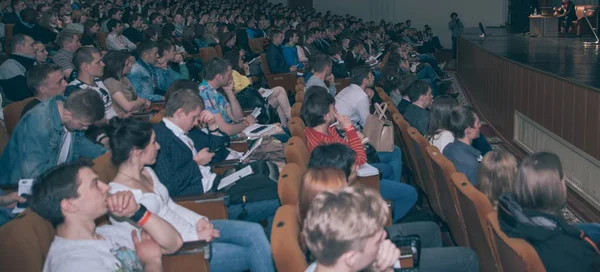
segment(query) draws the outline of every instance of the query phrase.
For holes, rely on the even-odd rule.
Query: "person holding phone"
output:
[[[18,194],[17,192],[6,193],[0,189],[0,227],[9,221],[14,218],[14,214],[10,211],[19,203],[25,203],[26,199]]]

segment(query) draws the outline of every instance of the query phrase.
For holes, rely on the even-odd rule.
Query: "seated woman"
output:
[[[248,92],[245,96],[255,97],[253,100],[257,103],[264,100],[256,90],[252,88],[251,84],[252,84],[251,80],[246,76],[250,73],[248,64],[243,63],[242,57],[239,53],[239,51],[230,51],[223,57],[228,60],[232,67],[232,75],[234,83],[233,87],[236,97]],[[274,92],[268,98],[268,102],[272,107],[276,109],[282,126],[287,128],[287,122],[291,117],[291,109],[287,95],[287,93],[284,88],[279,86],[271,89]],[[253,107],[257,105],[256,104],[247,106]],[[241,105],[243,100],[239,100]]]
[[[588,224],[577,226],[570,226],[563,217],[561,210],[565,207],[567,199],[567,188],[565,182],[565,176],[560,159],[556,154],[547,152],[539,152],[527,156],[520,164],[511,192],[501,195],[498,204],[498,219],[502,230],[508,237],[524,239],[532,245],[536,250],[547,271],[600,271],[600,251],[598,251],[598,240],[600,232],[600,224]]]
[[[120,119],[116,118],[111,121],[110,144],[112,152],[111,160],[118,168],[118,174],[110,184],[110,194],[122,191],[131,191],[138,203],[142,204],[150,211],[171,224],[182,236],[184,242],[200,240],[205,240],[211,242],[211,257],[209,262],[211,271],[274,271],[270,246],[262,227],[258,224],[233,220],[217,220],[211,221],[205,217],[183,207],[179,205],[170,198],[167,188],[161,183],[153,170],[145,166],[154,164],[160,146],[155,140],[155,134],[150,123],[134,118]],[[133,229],[137,228],[128,222],[119,222],[111,217],[111,224]]]
[[[96,41],[96,36],[100,29],[100,25],[94,20],[88,19],[84,24],[84,28],[82,37],[81,38],[81,46],[87,46],[99,48],[99,47]]]
[[[103,83],[108,90],[114,103],[114,108],[119,117],[128,117],[134,112],[150,106],[150,101],[143,98],[138,97],[136,92],[131,83],[125,76],[130,72],[132,67],[135,62],[135,58],[130,53],[122,51],[109,51],[102,59],[105,64],[103,75]]]
[[[155,64],[153,66],[152,72],[156,80],[156,88],[165,92],[167,91],[171,84],[177,80],[184,79],[189,79],[189,71],[185,63],[181,54],[175,52],[175,45],[165,40],[156,43],[158,50],[158,57]],[[178,72],[174,69],[178,69]]]
[[[436,146],[442,153],[447,144],[454,142],[454,135],[449,131],[450,113],[454,107],[458,106],[458,101],[454,98],[448,95],[442,95],[435,98],[430,108],[428,131],[425,136],[433,146]],[[486,138],[481,132],[479,137],[473,140],[472,146],[481,152],[483,156],[492,149]]]
[[[433,222],[426,221],[424,222],[413,222],[409,223],[395,224],[386,228],[387,236],[391,239],[402,236],[417,235],[420,237],[422,246],[420,264],[419,270],[423,272],[428,271],[478,271],[478,259],[476,254],[471,249],[459,247],[442,247],[442,241],[440,228]],[[326,167],[324,168],[310,168],[305,174],[301,182],[298,199],[298,220],[301,230],[311,203],[315,197],[321,192],[326,191],[338,191],[349,186],[343,171],[335,168]],[[306,248],[305,242],[300,236],[300,244],[307,254],[307,258],[308,262],[312,262],[312,257],[310,253]]]
[[[488,152],[483,158],[479,170],[479,181],[476,186],[478,190],[487,196],[495,210],[497,207],[499,196],[506,192],[511,192],[512,190],[513,184],[517,169],[517,163],[515,157],[511,154],[503,150],[496,151],[495,150]]]

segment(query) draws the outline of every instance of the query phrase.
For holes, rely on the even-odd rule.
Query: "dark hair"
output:
[[[85,120],[91,122],[95,122],[100,120],[104,118],[105,111],[104,107],[104,103],[101,97],[95,90],[91,89],[80,89],[72,92],[63,103],[65,109],[69,110],[72,114],[74,116],[81,120]]]
[[[423,80],[417,80],[411,84],[408,91],[408,95],[411,102],[415,103],[422,95],[426,95],[428,91],[430,88],[429,83]]]
[[[315,147],[311,154],[308,165],[308,168],[321,168],[330,167],[342,170],[346,174],[346,178],[348,178],[352,172],[352,167],[355,163],[356,153],[348,145],[339,143],[332,143],[334,144],[320,145]]]
[[[214,80],[217,75],[225,73],[231,65],[228,61],[222,58],[217,57],[208,61],[204,67],[203,67],[201,72],[202,74],[202,78],[206,80]]]
[[[405,74],[401,76],[400,81],[399,89],[401,93],[402,96],[408,95],[408,92],[411,85],[419,79],[416,75],[409,74]]]
[[[325,123],[323,116],[330,112],[330,105],[334,105],[335,101],[333,97],[326,88],[319,86],[312,86],[307,89],[305,94],[304,101],[302,104],[301,113],[301,117],[304,121],[307,127],[312,128]]]
[[[293,30],[287,30],[284,35],[284,43],[288,43],[290,40],[294,35],[294,34],[299,35],[298,32],[297,32]]]
[[[354,68],[351,72],[351,83],[354,84],[361,86],[363,82],[363,80],[368,78],[371,72],[369,68],[363,65]]]
[[[237,71],[241,74],[244,74],[245,72],[239,65],[239,58],[240,56],[239,51],[235,50],[231,50],[224,54],[224,58],[229,62],[232,68],[232,69]]]
[[[109,143],[111,150],[111,160],[115,166],[119,166],[130,158],[130,152],[134,149],[143,149],[150,143],[152,132],[152,126],[149,122],[136,118],[125,118],[123,119],[116,117],[111,119],[107,127],[107,134],[109,137]]]
[[[363,43],[359,40],[354,39],[349,42],[349,49],[352,50],[358,46],[361,46],[362,44]]]
[[[57,71],[61,71],[60,66],[53,64],[40,64],[33,67],[27,71],[25,75],[27,86],[32,91],[37,95],[39,87],[43,84],[45,84],[46,80],[50,74]]]
[[[140,43],[139,47],[138,45],[136,51],[138,58],[143,56],[147,51],[151,51],[152,49],[157,47],[155,43],[156,42],[149,41],[145,41],[141,43]],[[149,29],[151,29],[150,27]]]
[[[269,36],[269,38],[271,39],[275,38],[273,37],[280,34],[282,34],[282,31],[276,28],[274,28],[270,31]]]
[[[23,34],[17,34],[12,37],[11,46],[10,45],[11,52],[15,52],[18,45],[23,45],[25,42],[27,37],[31,38],[30,36]]]
[[[51,223],[55,228],[64,222],[65,218],[62,213],[60,204],[63,199],[71,199],[79,197],[78,192],[78,188],[80,184],[79,175],[80,168],[91,168],[92,164],[89,161],[81,160],[73,162],[61,164],[50,169],[37,178],[32,188],[31,206],[32,210]]]
[[[84,24],[84,31],[83,35],[87,36],[91,36],[94,34],[90,33],[91,28],[97,24],[98,24],[97,21],[96,21],[92,19],[88,19]]]
[[[112,18],[112,16],[116,14],[120,11],[122,11],[118,8],[112,7],[114,8],[112,8],[107,12],[107,16],[110,18]]]
[[[31,8],[26,8],[22,10],[19,15],[20,15],[22,21],[28,23],[35,23],[37,20],[37,12],[35,9]]]
[[[449,129],[454,135],[456,139],[461,139],[465,137],[465,130],[470,127],[474,127],[475,123],[475,116],[476,112],[469,106],[463,105],[456,107],[452,110],[449,123]]]
[[[187,90],[193,90],[198,89],[198,84],[191,80],[187,80],[181,79],[173,82],[165,94],[164,99],[165,104],[169,99],[172,94],[173,93],[177,91],[186,89]]]
[[[108,31],[110,32],[120,24],[122,24],[120,20],[113,19],[109,19],[106,26],[107,26]]]
[[[449,95],[440,95],[435,98],[431,106],[429,117],[429,122],[428,129],[425,135],[430,139],[437,134],[442,130],[449,130],[450,124],[450,119],[451,113],[453,108],[459,105],[457,100]]]
[[[161,17],[161,15],[159,13],[155,12],[151,14],[149,18],[150,23],[152,24],[155,19],[159,17]]]
[[[172,32],[176,29],[174,24],[170,23],[164,24],[161,30],[161,37],[164,39],[171,39],[173,35],[172,36]]]
[[[317,55],[313,57],[310,59],[312,68],[315,73],[320,73],[324,71],[326,67],[331,66],[332,62],[329,56],[322,54],[317,54]]]
[[[450,16],[452,18],[453,16],[457,16],[459,15],[455,12],[452,12]]]
[[[122,76],[122,72],[125,66],[128,59],[131,55],[130,53],[122,51],[110,51],[104,55],[103,59],[102,59],[105,65],[103,75],[103,79],[112,78],[116,80],[120,80]]]
[[[93,54],[101,54],[99,50],[93,47],[80,47],[74,54],[73,59],[73,63],[75,67],[76,70],[80,72],[81,66],[81,65],[85,63],[87,64],[91,63],[94,59]]]
[[[161,40],[155,43],[158,50],[158,53],[159,57],[163,57],[165,51],[169,51],[172,48],[174,48],[174,44],[167,40]]]
[[[186,114],[193,111],[199,107],[203,108],[204,103],[198,92],[198,88],[196,87],[193,89],[184,88],[180,89],[169,89],[169,98],[166,102],[165,107],[165,116],[169,117],[173,116],[178,109],[182,109]]]
[[[58,33],[58,34],[55,41],[58,46],[63,47],[65,43],[67,43],[72,42],[75,36],[80,36],[80,33],[77,32],[73,30],[66,29]]]
[[[129,16],[128,21],[130,26],[133,26],[133,23],[139,19],[140,17],[141,19],[141,15],[137,13],[131,13]]]
[[[154,28],[150,27],[146,29],[145,29],[143,33],[143,40],[147,42],[151,42],[151,38],[158,33]],[[138,48],[139,50],[139,45]]]
[[[385,73],[384,79],[383,88],[385,92],[389,95],[392,91],[397,90],[399,90],[401,83],[401,79],[400,73],[396,72]]]

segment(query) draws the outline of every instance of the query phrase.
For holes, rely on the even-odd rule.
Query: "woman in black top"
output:
[[[97,49],[98,46],[96,42],[96,35],[100,29],[100,25],[94,20],[89,19],[85,22],[84,27],[84,32],[81,38],[81,45],[84,46],[89,46],[96,47]]]

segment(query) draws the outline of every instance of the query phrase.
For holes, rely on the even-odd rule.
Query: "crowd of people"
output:
[[[449,79],[434,53],[444,49],[430,27],[415,29],[410,22],[366,22],[360,18],[300,8],[292,9],[262,0],[151,1],[147,0],[81,0],[69,1],[14,0],[1,2],[2,29],[13,27],[5,50],[6,59],[0,66],[1,104],[25,103],[21,117],[0,157],[0,185],[15,185],[25,179],[35,179],[29,200],[18,194],[0,192],[0,224],[12,224],[14,205],[28,201],[31,210],[50,222],[57,231],[44,263],[44,271],[148,271],[162,271],[162,256],[177,251],[184,242],[203,240],[211,243],[210,271],[275,271],[269,240],[273,218],[280,204],[277,194],[278,166],[268,159],[239,163],[234,170],[251,169],[251,173],[232,186],[261,194],[230,194],[227,206],[228,220],[212,220],[178,204],[173,197],[201,195],[221,190],[219,184],[233,172],[217,173],[213,167],[238,155],[228,145],[254,124],[274,124],[287,136],[294,96],[282,86],[268,86],[262,66],[274,74],[289,73],[306,81],[300,116],[306,125],[305,136],[310,158],[300,186],[297,207],[301,235],[297,238],[310,264],[306,271],[391,271],[401,254],[391,238],[416,234],[421,240],[420,271],[479,271],[479,260],[473,249],[444,245],[440,227],[436,222],[408,219],[419,210],[419,191],[403,181],[403,150],[397,146],[384,153],[366,149],[362,132],[375,103],[381,102],[376,86],[384,89],[408,123],[431,141],[499,210],[501,206],[523,226],[504,230],[512,237],[522,238],[555,251],[537,251],[548,269],[563,266],[552,257],[576,248],[578,255],[566,255],[584,271],[595,263],[576,261],[583,256],[596,257],[585,242],[572,234],[580,228],[596,243],[600,240],[599,224],[567,225],[558,213],[566,204],[566,188],[559,158],[549,152],[530,155],[518,166],[511,154],[493,150],[480,131],[481,121],[474,109],[458,104]],[[380,172],[380,192],[356,185],[358,169],[368,163]],[[101,180],[88,162],[108,153],[117,171],[112,180]],[[557,244],[535,235],[543,231],[570,242],[573,248],[554,248]],[[198,54],[203,48],[219,46],[221,55],[205,61]],[[264,57],[250,46],[250,40],[266,37]],[[464,28],[453,13],[450,27],[454,39]],[[389,216],[387,200],[394,203],[391,215],[392,225],[384,228]],[[349,79],[350,85],[337,92],[338,79]],[[245,109],[262,108],[261,116],[247,115]],[[97,227],[95,219],[107,216],[111,223]],[[145,119],[150,114],[162,117],[152,123]]]

